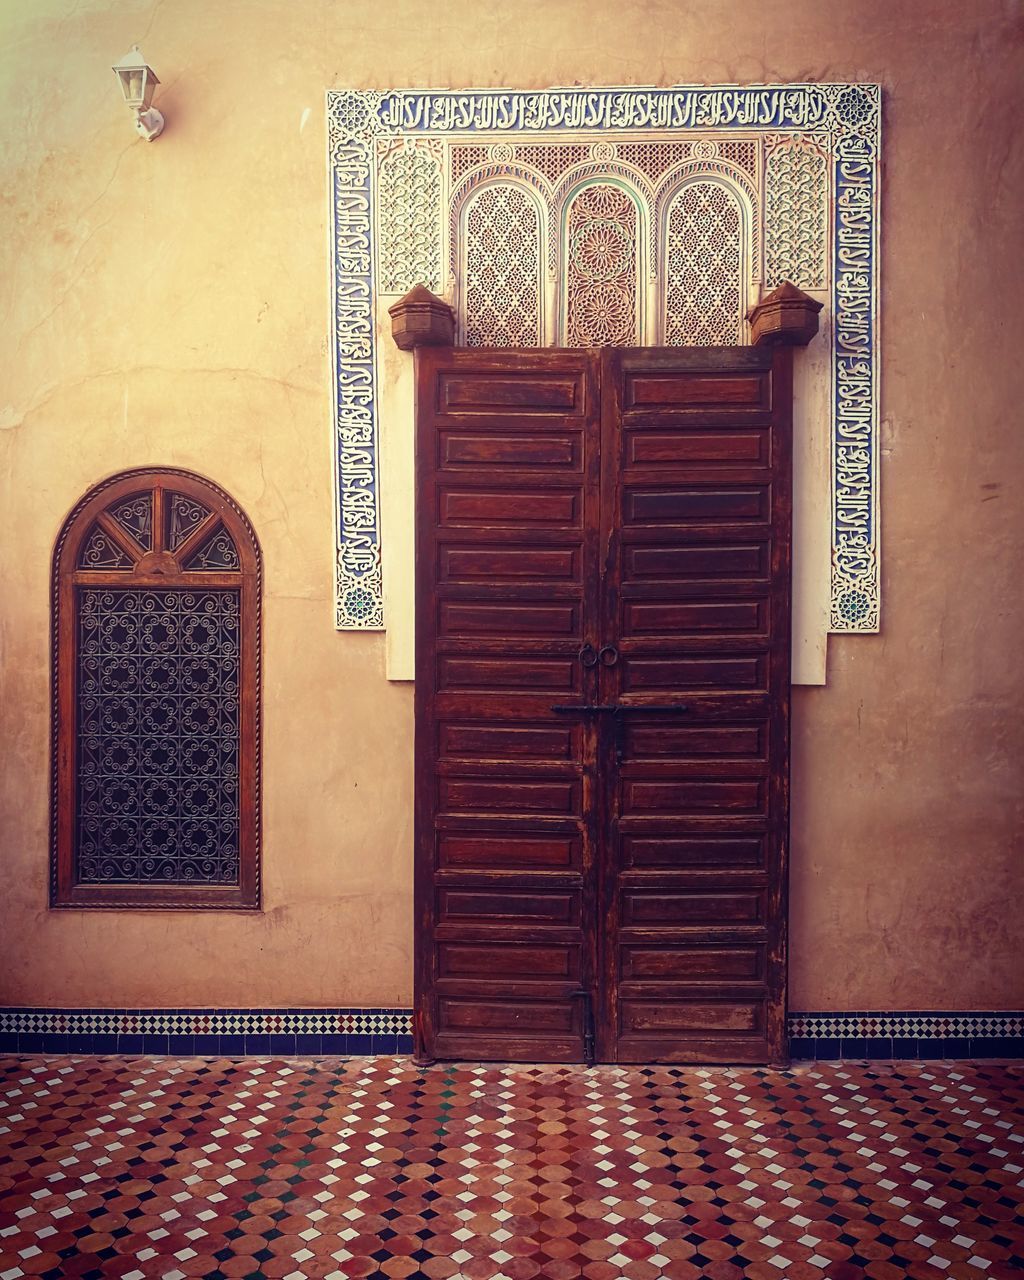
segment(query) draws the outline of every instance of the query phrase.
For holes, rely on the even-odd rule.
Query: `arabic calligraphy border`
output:
[[[332,324],[336,586],[336,626],[342,630],[380,630],[384,628],[376,355],[374,339],[374,139],[381,137],[528,137],[543,134],[611,135],[629,130],[688,132],[702,130],[830,132],[833,144],[831,247],[834,339],[832,348],[831,499],[832,526],[831,629],[835,632],[874,632],[879,628],[878,416],[879,178],[882,94],[878,84],[840,83],[787,85],[558,88],[543,90],[333,90],[327,92],[328,150],[331,203]]]

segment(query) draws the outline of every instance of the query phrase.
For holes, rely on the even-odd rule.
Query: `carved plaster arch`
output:
[[[718,346],[744,342],[747,328],[746,316],[751,294],[749,211],[736,189],[713,175],[696,172],[677,184],[663,205],[659,227],[662,263],[657,284],[657,326],[660,340],[667,345]],[[678,241],[673,226],[673,212],[691,191],[701,218],[714,219],[707,233],[683,222]],[[735,233],[731,236],[728,224],[735,216]]]
[[[645,257],[649,259],[652,236],[655,185],[635,166],[626,162],[615,160],[596,160],[592,159],[572,167],[561,176],[552,193],[549,246],[549,271],[557,272],[565,211],[582,187],[596,183],[612,182],[623,187],[630,193],[639,210],[641,237],[645,247]]]
[[[467,170],[452,191],[449,202],[448,233],[448,259],[450,271],[454,272],[458,257],[459,238],[464,207],[479,186],[488,184],[516,182],[532,190],[541,203],[547,225],[553,205],[553,197],[551,185],[545,177],[533,168],[513,161],[492,161]]]
[[[510,344],[488,343],[483,345],[545,345],[550,339],[546,304],[549,291],[546,286],[544,247],[548,234],[549,204],[535,184],[510,177],[507,166],[502,166],[500,172],[477,181],[463,192],[457,208],[453,200],[451,221],[452,229],[452,245],[450,261],[453,267],[455,304],[460,340],[470,344],[468,299],[472,275],[468,260],[473,248],[469,231],[469,220],[474,206],[490,192],[505,190],[517,193],[531,205],[536,215],[536,343],[523,342],[521,338]]]
[[[749,292],[762,280],[762,242],[760,198],[756,187],[740,167],[722,158],[692,158],[675,166],[660,180],[654,200],[652,225],[657,228],[657,235],[653,239],[662,244],[669,207],[681,188],[691,182],[703,180],[716,181],[727,188],[739,200],[744,222],[744,232],[748,250],[746,261],[748,277],[747,287]],[[658,248],[656,244],[652,249],[652,274],[659,274]]]
[[[649,220],[650,206],[624,166],[601,164],[588,166],[576,171],[576,181],[560,184],[556,209],[560,268],[557,277],[558,340],[568,345],[644,345],[650,331],[644,269],[651,234]],[[629,335],[623,328],[619,336],[613,336],[602,324],[598,326],[599,335],[592,338],[573,331],[570,314],[570,277],[574,255],[571,240],[571,219],[574,206],[589,192],[600,188],[616,189],[632,207],[635,215],[635,244],[631,252],[632,271],[624,270],[614,278],[610,277],[605,281],[595,279],[586,305],[602,305],[596,295],[604,293],[610,298],[623,284],[632,288],[633,323]]]

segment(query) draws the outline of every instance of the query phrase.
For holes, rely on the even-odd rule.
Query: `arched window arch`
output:
[[[53,771],[51,901],[53,906],[248,908],[259,907],[260,763],[260,626],[261,552],[251,524],[236,503],[220,487],[190,472],[161,467],[123,472],[90,490],[66,519],[56,543],[53,564]]]
[[[563,208],[563,256],[562,341],[568,346],[640,345],[644,340],[644,312],[642,287],[643,233],[641,203],[635,191],[620,180],[587,180],[567,196]]]
[[[698,346],[741,345],[745,326],[747,265],[746,244],[748,219],[744,205],[734,187],[712,175],[698,173],[684,180],[665,203],[661,260],[663,277],[662,314],[663,341],[666,346]]]
[[[534,190],[527,183],[494,180],[473,189],[461,209],[462,278],[461,311],[463,341],[469,346],[506,347],[529,347],[542,345],[544,332],[543,251],[545,236],[542,207]]]

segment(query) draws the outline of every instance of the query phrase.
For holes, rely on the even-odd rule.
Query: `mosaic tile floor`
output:
[[[659,1280],[787,1280],[928,1277],[998,1278],[1024,1275],[1024,1233],[1019,1216],[1024,1159],[1024,1063],[814,1064],[783,1072],[750,1069],[439,1067],[423,1072],[401,1057],[320,1061],[61,1057],[0,1060],[0,1279],[244,1277],[513,1280]]]

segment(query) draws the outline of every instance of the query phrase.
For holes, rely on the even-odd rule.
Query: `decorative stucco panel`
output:
[[[827,303],[821,342],[830,343],[830,421],[820,423],[832,443],[831,625],[834,632],[876,631],[879,624],[878,501],[878,197],[881,89],[872,83],[781,86],[567,89],[542,91],[330,92],[327,99],[333,238],[337,625],[341,630],[383,628],[378,422],[373,324],[375,298],[401,294],[417,282],[446,293],[457,307],[460,340],[470,345],[741,344],[747,340],[746,312],[764,290],[787,278]]]

